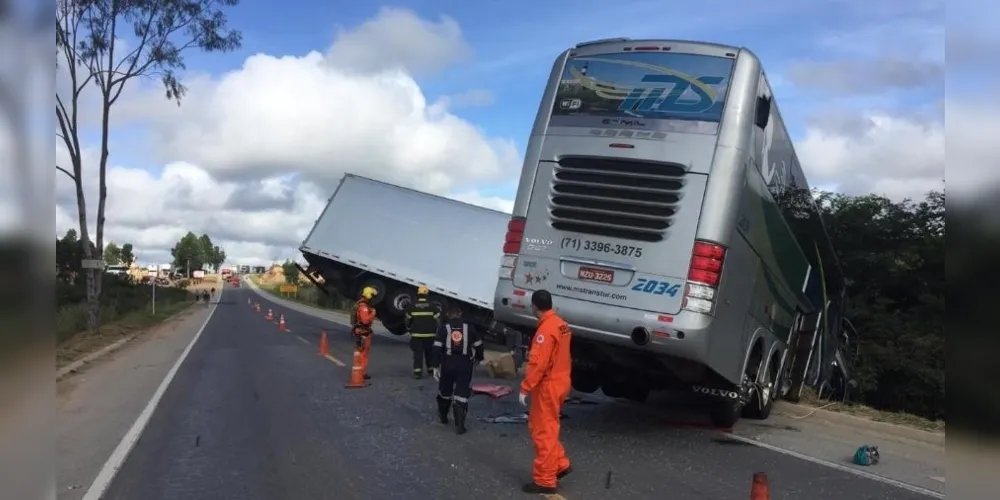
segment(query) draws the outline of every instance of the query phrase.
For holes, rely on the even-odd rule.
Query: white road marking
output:
[[[945,494],[900,481],[821,459],[790,450],[771,445],[754,439],[738,435],[734,433],[727,433],[726,436],[732,439],[797,458],[803,460],[823,466],[869,479],[920,494],[935,498],[942,499],[946,498]]]
[[[346,364],[339,360],[328,354],[323,356],[324,357],[335,364],[339,366],[344,367],[346,366]]]
[[[198,340],[217,309],[218,305],[209,312],[208,317],[167,374],[141,413],[110,456],[84,495],[82,500],[100,500],[116,475],[123,465],[148,424],[163,396],[181,366]],[[221,290],[219,295],[220,301],[223,293]]]
[[[301,337],[297,336],[295,338],[309,345],[311,345],[311,343],[307,340]]]
[[[946,482],[946,478],[945,477],[935,476],[928,476],[929,478],[939,482],[944,483]]]

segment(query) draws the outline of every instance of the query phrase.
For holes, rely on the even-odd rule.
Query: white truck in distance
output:
[[[396,336],[406,334],[402,316],[406,307],[415,300],[416,286],[425,285],[431,290],[430,300],[444,306],[454,302],[460,304],[467,319],[490,337],[493,301],[497,277],[496,266],[501,260],[503,241],[509,217],[504,213],[346,173],[300,248],[309,267],[302,272],[311,279],[313,274],[321,275],[324,281],[314,280],[314,284],[327,293],[332,289],[353,302],[367,285],[379,291],[374,301],[378,317],[385,328]]]

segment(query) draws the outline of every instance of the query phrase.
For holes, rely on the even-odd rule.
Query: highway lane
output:
[[[364,389],[343,389],[349,369],[315,353],[321,329],[327,330],[334,359],[349,364],[351,349],[347,328],[292,310],[281,309],[291,332],[283,332],[247,307],[246,299],[257,295],[246,289],[228,289],[220,306],[170,386],[142,436],[103,498],[136,500],[187,499],[411,499],[525,498],[518,488],[530,478],[531,446],[525,425],[470,422],[470,433],[460,437],[436,422],[434,412],[435,381],[410,379],[409,352],[405,339],[375,338],[371,361],[372,386]],[[564,481],[560,494],[565,499],[651,498],[710,499],[747,498],[753,472],[768,473],[772,499],[922,499],[926,496],[728,438],[717,431],[670,426],[650,412],[631,405],[604,402],[592,405],[567,405],[563,439],[576,471]],[[519,411],[514,397],[496,402],[477,396],[471,401],[471,417]]]

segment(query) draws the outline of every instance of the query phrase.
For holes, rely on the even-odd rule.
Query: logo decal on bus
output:
[[[648,71],[638,82],[648,85],[630,86],[618,85],[591,77],[575,67],[570,68],[570,75],[584,87],[602,98],[621,101],[617,111],[638,116],[689,114],[696,114],[706,112],[715,105],[719,98],[719,92],[712,86],[720,84],[727,78],[723,76],[707,76],[695,77],[667,67],[631,60],[591,57],[580,57],[579,61],[591,61],[632,67]]]
[[[638,278],[636,284],[631,287],[631,290],[646,293],[650,293],[656,295],[665,295],[671,297],[675,297],[679,291],[681,286],[680,284],[672,284],[668,282],[642,278]]]

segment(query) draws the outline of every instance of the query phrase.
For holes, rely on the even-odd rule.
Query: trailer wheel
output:
[[[396,321],[383,322],[383,327],[388,331],[394,335],[401,336],[407,333],[407,331],[402,320]]]
[[[394,290],[392,293],[387,296],[386,306],[390,313],[401,317],[405,312],[408,306],[416,302],[416,296],[413,290],[408,286],[404,286]]]
[[[449,303],[448,299],[439,295],[435,294],[430,296],[429,303],[437,306],[443,313],[447,313]]]

